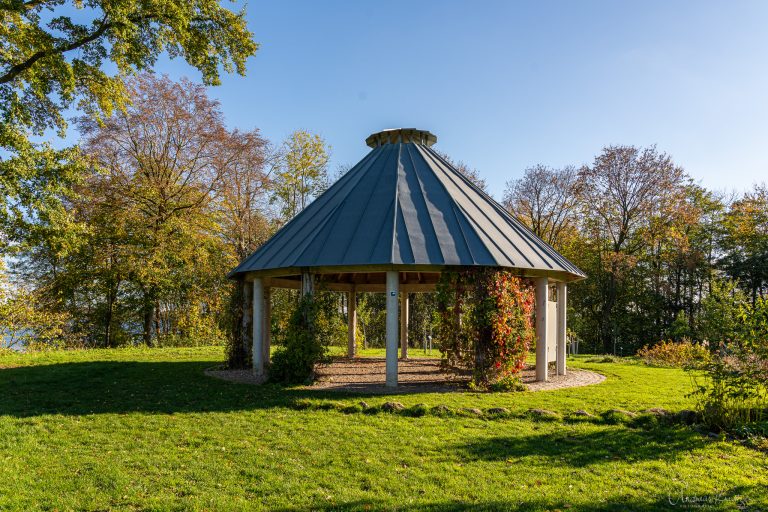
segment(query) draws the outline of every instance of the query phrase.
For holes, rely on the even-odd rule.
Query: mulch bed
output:
[[[329,364],[317,365],[317,381],[303,389],[374,394],[392,394],[438,392],[466,392],[469,374],[456,372],[446,372],[441,369],[439,359],[418,358],[398,361],[398,387],[394,389],[385,387],[385,358],[336,358]],[[591,371],[569,369],[566,376],[558,376],[553,368],[549,367],[549,380],[545,382],[535,382],[535,367],[531,366],[522,371],[522,379],[530,391],[544,391],[597,384],[605,380],[604,376]],[[211,376],[231,381],[254,384],[262,383],[248,370],[218,370],[208,369],[205,373]]]

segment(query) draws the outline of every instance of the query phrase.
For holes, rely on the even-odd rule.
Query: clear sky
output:
[[[209,93],[220,100],[230,127],[259,128],[268,139],[278,141],[299,127],[321,134],[332,147],[332,167],[355,164],[368,150],[363,141],[372,132],[394,127],[426,128],[438,136],[437,148],[477,168],[499,199],[506,181],[520,176],[526,167],[539,163],[554,166],[589,163],[608,144],[651,145],[671,154],[697,181],[710,188],[745,190],[755,182],[768,181],[768,1],[539,1],[515,2],[422,0],[418,1],[250,1],[246,8],[250,27],[262,48],[249,62],[247,77],[229,76]],[[162,60],[157,71],[198,79],[200,75],[180,61]]]

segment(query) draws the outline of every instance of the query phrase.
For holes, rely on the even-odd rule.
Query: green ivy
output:
[[[328,348],[337,333],[335,318],[333,309],[335,305],[330,294],[321,292],[314,294],[308,294],[301,297],[288,323],[285,333],[281,338],[282,344],[273,355],[270,370],[270,378],[278,382],[289,384],[309,383],[313,380],[315,365],[327,358]]]

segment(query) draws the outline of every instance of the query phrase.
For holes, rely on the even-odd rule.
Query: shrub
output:
[[[662,341],[650,347],[647,345],[640,349],[637,354],[646,364],[655,366],[676,367],[684,368],[701,366],[710,360],[710,353],[708,347],[702,344],[696,344],[685,338],[682,342],[666,341]]]
[[[244,288],[244,281],[238,280],[236,284],[231,290],[227,312],[230,325],[229,334],[225,341],[226,365],[228,369],[241,369],[250,368],[252,364],[251,359],[251,349],[246,347],[243,320],[243,303],[245,299]]]
[[[85,345],[83,336],[72,328],[73,324],[71,316],[65,312],[57,312],[46,306],[45,302],[40,295],[21,289],[10,291],[6,289],[4,283],[0,280],[0,348],[21,349],[28,351],[69,348],[83,348]],[[0,261],[0,271],[2,271],[2,261]]]
[[[703,367],[704,382],[698,386],[694,394],[699,400],[699,410],[705,423],[713,429],[732,430],[748,424],[762,422],[768,415],[768,299],[760,298],[754,304],[742,303],[739,307],[738,319],[739,327],[734,334],[735,340],[729,343],[721,342],[718,353]]]
[[[705,424],[719,430],[729,430],[753,422],[760,421],[767,416],[768,402],[768,360],[746,349],[733,347],[728,354],[714,357],[705,367],[705,380],[694,393],[699,399],[699,409]]]
[[[283,345],[274,353],[270,370],[270,377],[275,380],[286,384],[307,383],[314,379],[314,366],[326,357],[327,351],[333,336],[333,328],[327,317],[328,302],[322,294],[310,295],[303,295],[291,316],[282,340]]]
[[[519,392],[526,391],[527,387],[523,383],[519,375],[506,375],[489,384],[488,390],[496,392],[508,392],[512,391]]]

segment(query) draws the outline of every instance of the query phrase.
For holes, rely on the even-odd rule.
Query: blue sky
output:
[[[768,179],[768,2],[602,1],[471,2],[467,1],[283,1],[273,2],[250,1],[247,7],[249,25],[261,47],[256,57],[249,61],[247,77],[227,76],[222,86],[210,89],[210,94],[220,100],[230,127],[257,128],[275,142],[299,127],[321,134],[332,147],[332,166],[355,163],[368,152],[363,139],[372,132],[391,127],[427,128],[438,136],[437,148],[477,168],[498,199],[507,180],[519,177],[526,167],[539,163],[554,166],[588,163],[607,144],[657,145],[703,185],[720,190],[743,190]],[[163,59],[157,71],[198,79],[198,74],[182,62]]]

